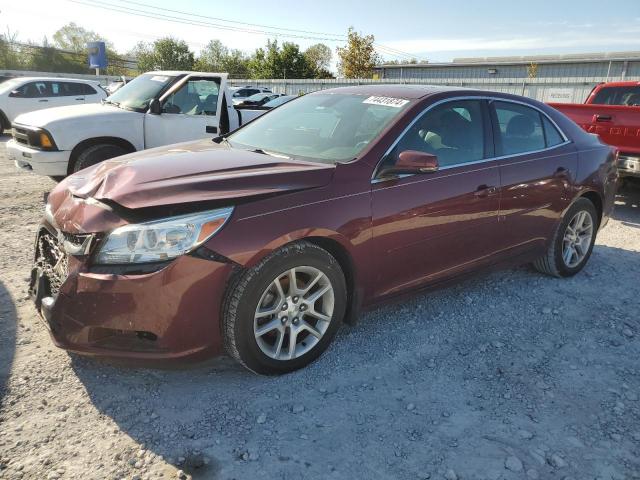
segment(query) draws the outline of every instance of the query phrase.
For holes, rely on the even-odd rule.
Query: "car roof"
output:
[[[78,78],[56,77],[12,77],[11,80],[36,81],[61,81],[80,82],[96,84],[94,83],[100,83],[99,80],[85,79]]]
[[[457,91],[472,91],[472,89],[467,89],[459,87],[424,85],[383,84],[371,84],[357,86],[341,87],[318,91],[313,93],[349,94],[377,96],[385,96],[412,100],[439,93]]]

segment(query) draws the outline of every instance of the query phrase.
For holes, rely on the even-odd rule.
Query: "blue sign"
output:
[[[96,42],[88,42],[87,45],[89,64],[90,68],[106,68],[108,64],[107,59],[105,42],[98,41]]]

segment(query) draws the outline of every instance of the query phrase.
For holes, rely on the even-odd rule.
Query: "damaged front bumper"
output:
[[[137,359],[203,358],[220,354],[223,349],[219,323],[221,305],[228,280],[235,266],[218,255],[184,255],[164,264],[130,267],[92,267],[90,263],[90,248],[94,241],[94,236],[66,236],[45,222],[38,233],[36,243],[36,256],[30,282],[30,294],[38,311],[47,324],[54,342],[59,347],[82,354]]]

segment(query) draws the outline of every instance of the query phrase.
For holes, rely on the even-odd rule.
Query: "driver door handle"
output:
[[[489,196],[493,195],[497,192],[497,188],[495,186],[491,186],[483,184],[483,185],[478,186],[475,192],[474,193],[475,196],[479,198],[485,198]]]

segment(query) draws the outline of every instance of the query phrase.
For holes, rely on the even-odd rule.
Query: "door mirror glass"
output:
[[[160,115],[162,110],[161,106],[160,101],[156,98],[154,98],[150,101],[149,106],[149,113],[156,115]]]
[[[437,171],[439,167],[437,156],[429,153],[412,150],[405,150],[400,153],[395,164],[385,169],[381,172],[381,176],[392,174],[394,175],[407,174],[416,174],[429,173]]]

